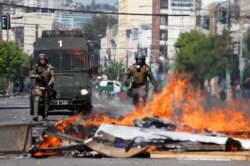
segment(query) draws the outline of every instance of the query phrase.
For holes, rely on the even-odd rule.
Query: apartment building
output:
[[[129,13],[126,15],[120,14],[118,18],[118,27],[117,56],[117,60],[125,64],[127,62],[127,58],[128,50],[127,51],[128,46],[127,35],[127,30],[132,29],[138,27],[142,24],[152,24],[152,13],[152,0],[119,0],[119,13]],[[144,14],[149,14],[148,16],[142,15]],[[137,14],[139,15],[132,15],[132,13]],[[136,46],[132,46],[136,48],[138,47]],[[133,48],[128,48],[131,49]]]
[[[65,5],[66,1],[64,0],[24,0],[24,5],[27,6],[35,7],[48,8],[61,9],[64,3]]]
[[[250,19],[248,18],[246,18],[246,16],[250,16],[250,1],[248,0],[239,0],[240,10],[240,15],[242,19],[240,20],[242,21],[241,24],[250,24]]]
[[[11,23],[11,28],[8,32],[7,34],[7,31],[2,31],[2,38],[3,40],[14,41],[18,43],[21,48],[28,54],[32,54],[33,50],[33,45],[37,38],[41,36],[43,30],[52,30],[53,28],[55,18],[55,14],[51,13],[30,13],[16,12],[15,15],[11,15],[12,20]]]
[[[55,29],[62,29],[66,30],[77,29],[82,29],[84,25],[92,22],[92,16],[91,14],[79,13],[60,12],[59,12],[56,13],[55,25]]]
[[[195,28],[196,22],[196,15],[195,17],[196,5],[195,0],[153,0],[153,13],[158,14],[153,16],[152,31],[152,44],[151,49],[156,61],[158,62],[160,54],[170,59],[175,55],[175,49],[174,45],[178,38],[181,33],[187,32]]]

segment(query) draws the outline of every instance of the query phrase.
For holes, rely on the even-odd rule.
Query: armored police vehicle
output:
[[[80,31],[43,31],[41,38],[38,38],[34,44],[34,52],[32,60],[31,66],[34,66],[37,62],[39,53],[47,54],[49,63],[53,66],[56,78],[53,89],[51,97],[49,101],[49,111],[65,109],[73,111],[88,112],[92,109],[91,93],[91,83],[92,81],[91,76],[90,57],[88,53],[88,48],[87,43],[84,39]],[[31,93],[30,100],[30,108],[31,106],[30,114],[33,115],[33,96]],[[42,115],[42,110],[44,110],[44,101],[40,101],[39,114]]]

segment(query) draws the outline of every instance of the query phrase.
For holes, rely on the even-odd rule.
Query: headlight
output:
[[[81,89],[80,93],[81,95],[85,95],[89,93],[88,92],[86,89]]]

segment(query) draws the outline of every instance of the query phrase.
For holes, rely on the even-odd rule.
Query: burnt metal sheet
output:
[[[85,146],[89,147],[90,149],[94,150],[99,153],[105,156],[111,157],[126,158],[132,157],[140,153],[141,153],[146,150],[147,147],[140,148],[134,147],[130,148],[127,152],[125,149],[126,148],[120,148],[108,145],[98,142],[95,140],[91,138],[85,142]]]
[[[197,134],[180,132],[167,131],[158,129],[141,128],[128,126],[122,126],[110,124],[102,124],[98,129],[95,135],[96,136],[98,136],[98,132],[101,131],[108,133],[113,136],[122,138],[123,139],[132,139],[139,136],[145,138],[146,141],[150,141],[150,139],[159,139],[168,138],[173,140],[184,141],[200,142],[205,143],[212,143],[221,145],[225,145],[228,139],[228,137],[222,136],[221,137],[209,136],[201,134]],[[238,141],[239,141],[242,146],[243,149],[247,149],[248,150],[250,146],[250,139],[239,139],[233,138]]]
[[[5,153],[20,153],[26,151],[28,151],[32,144],[32,124],[30,123],[3,123],[5,124],[0,124],[0,152]]]

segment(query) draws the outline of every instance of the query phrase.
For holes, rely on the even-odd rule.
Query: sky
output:
[[[96,0],[96,3],[107,3],[111,5],[113,5],[119,0]],[[84,4],[90,4],[92,0],[73,0],[73,2],[80,2]]]

